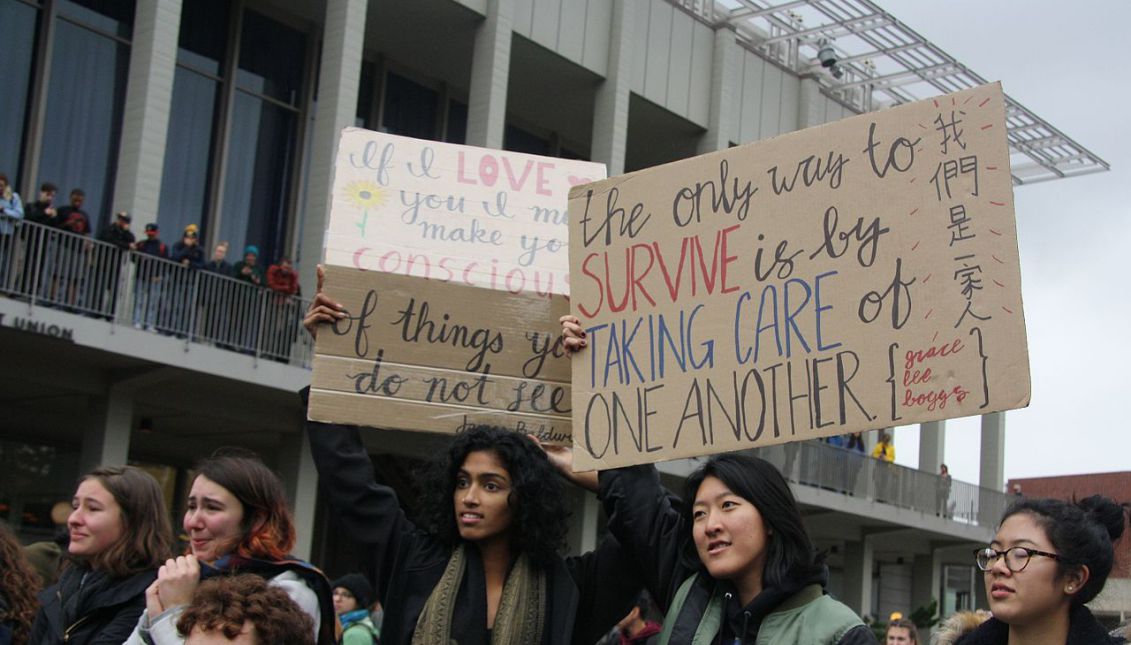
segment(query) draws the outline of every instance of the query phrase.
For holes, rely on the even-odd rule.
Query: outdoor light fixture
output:
[[[838,58],[835,51],[828,40],[822,39],[819,43],[819,49],[817,55],[818,60],[824,68],[832,70],[837,67]]]

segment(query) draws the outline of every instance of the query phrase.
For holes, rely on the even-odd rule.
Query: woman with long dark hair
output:
[[[159,484],[152,476],[136,467],[100,467],[81,478],[72,501],[72,510],[67,522],[70,538],[68,549],[69,562],[57,583],[38,595],[42,606],[36,618],[29,642],[35,644],[120,643],[127,638],[145,607],[146,588],[156,579],[158,569],[172,553],[172,532],[168,513]]]
[[[364,449],[358,427],[309,422],[308,434],[323,489],[345,531],[371,552],[374,565],[370,571],[385,607],[381,636],[382,645],[568,645],[590,645],[628,612],[642,584],[638,572],[614,540],[605,539],[592,553],[562,559],[557,552],[566,534],[568,514],[564,486],[545,454],[533,441],[507,430],[485,426],[472,427],[456,435],[442,455],[429,482],[423,488],[425,507],[420,528],[407,518],[393,489],[376,483],[373,463]],[[321,324],[343,317],[342,309],[322,292],[320,266],[318,293],[303,323],[313,336]]]
[[[4,523],[0,522],[0,645],[21,645],[28,642],[31,627],[38,608],[38,604],[35,597],[40,587],[40,580],[38,575],[24,557],[20,543],[12,532]]]
[[[840,645],[876,643],[873,633],[852,610],[824,593],[828,573],[823,556],[814,549],[787,481],[777,469],[763,459],[735,454],[712,456],[686,480],[683,501],[677,506],[661,485],[657,469],[650,465],[601,471],[598,484],[588,475],[572,473],[572,452],[567,448],[546,448],[560,472],[588,486],[597,486],[609,520],[609,529],[638,562],[646,578],[648,590],[667,613],[660,644],[711,643],[789,643],[797,645]],[[584,348],[584,336],[577,318],[568,315],[561,320],[566,349],[573,352]]]
[[[1124,533],[1126,509],[1108,498],[1096,495],[1074,502],[1052,499],[1026,498],[1015,502],[1006,512],[991,544],[975,552],[975,562],[984,573],[985,588],[992,616],[975,630],[958,641],[959,645],[1011,645],[1016,643],[1090,645],[1125,642],[1107,635],[1107,631],[1093,616],[1085,605],[1101,592],[1114,564],[1114,543]]]
[[[146,595],[146,608],[127,644],[167,645],[184,643],[185,636],[177,631],[177,622],[201,581],[216,576],[252,573],[267,579],[269,584],[283,589],[311,617],[319,645],[333,644],[335,619],[329,584],[325,576],[311,565],[288,554],[295,543],[295,531],[281,480],[255,455],[242,451],[231,454],[218,454],[197,464],[182,526],[190,540],[190,554],[167,560]]]

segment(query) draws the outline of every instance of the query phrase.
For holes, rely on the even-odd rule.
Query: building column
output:
[[[874,557],[874,547],[869,539],[865,536],[861,541],[845,541],[844,564],[844,590],[842,600],[860,616],[866,616],[872,612],[872,592]]]
[[[1005,418],[1005,412],[996,412],[981,416],[981,441],[979,483],[981,487],[1001,492],[1004,486]]]
[[[137,4],[130,59],[117,171],[114,192],[114,207],[151,219],[156,217],[160,196],[168,127],[171,109],[182,6],[182,0],[155,0]]]
[[[79,476],[101,466],[121,466],[127,464],[133,420],[134,406],[134,399],[132,389],[118,385],[110,385],[104,395],[91,398],[88,405],[88,426],[83,437],[79,465]]]
[[[318,99],[313,129],[313,139],[303,213],[303,225],[298,256],[303,293],[314,294],[316,290],[316,264],[321,258],[324,232],[328,222],[331,199],[334,163],[341,129],[355,125],[366,22],[367,0],[327,0],[319,74]]]
[[[921,554],[915,555],[912,565],[912,582],[910,606],[912,610],[929,605],[933,599],[941,602],[940,594],[941,586],[941,556],[937,549],[932,548],[930,554]]]
[[[514,0],[488,0],[486,20],[479,27],[475,35],[470,83],[466,142],[470,145],[499,149],[503,149],[511,46],[513,31]]]
[[[800,80],[798,111],[798,129],[800,130],[825,123],[825,97],[821,94],[819,82],[811,76],[802,76]]]
[[[735,81],[739,55],[739,48],[734,30],[728,24],[716,29],[714,36],[712,70],[710,110],[708,120],[708,129],[699,140],[697,150],[700,154],[728,148],[730,143],[730,134],[735,131],[734,124],[737,102],[734,95],[738,85]]]
[[[945,454],[945,421],[920,423],[919,463],[918,467],[921,471],[938,474],[940,465],[944,462]]]
[[[606,78],[597,89],[595,101],[593,130],[591,146],[591,160],[606,163],[608,177],[624,174],[627,143],[632,55],[631,45],[633,29],[631,4],[626,0],[613,0],[612,23],[610,29],[608,64]]]
[[[292,510],[296,532],[296,542],[292,553],[303,559],[309,559],[313,540],[318,482],[318,475],[310,450],[306,434],[305,424],[301,424],[298,431],[284,434],[281,442],[278,463],[279,474],[283,481]]]

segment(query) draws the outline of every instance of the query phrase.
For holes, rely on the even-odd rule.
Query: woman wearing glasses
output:
[[[1115,542],[1124,531],[1124,508],[1108,498],[1096,495],[1074,503],[1055,499],[1021,499],[1008,509],[991,545],[975,552],[977,566],[984,572],[986,592],[993,617],[960,641],[959,645],[1099,644],[1122,642],[1111,639],[1085,606],[1102,590],[1113,565]]]

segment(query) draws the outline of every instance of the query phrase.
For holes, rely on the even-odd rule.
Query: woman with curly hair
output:
[[[0,522],[0,645],[22,645],[28,642],[31,626],[39,605],[35,598],[40,586],[39,577],[24,557],[20,544],[9,528]]]
[[[961,645],[1003,645],[1019,643],[1094,645],[1124,642],[1119,638],[1111,637],[1085,606],[1103,590],[1114,563],[1114,543],[1124,533],[1126,509],[1107,497],[1095,495],[1076,502],[1052,499],[1024,498],[1014,503],[1006,512],[990,546],[975,551],[975,562],[984,573],[984,583],[992,617],[957,642]]]
[[[118,644],[126,639],[145,607],[146,589],[156,578],[158,568],[172,553],[172,533],[169,516],[159,484],[151,475],[136,467],[100,467],[80,479],[72,501],[72,511],[67,521],[70,539],[68,547],[69,562],[57,583],[38,595],[42,606],[37,615],[29,642],[38,645],[63,643],[74,644]]]
[[[190,541],[190,553],[167,561],[160,569],[157,579],[146,592],[146,608],[127,644],[180,645],[187,635],[177,629],[177,622],[202,581],[215,577],[249,573],[256,574],[282,590],[311,618],[313,632],[321,645],[329,645],[335,642],[335,619],[329,584],[325,576],[311,565],[288,554],[295,541],[295,530],[281,479],[252,453],[232,451],[215,455],[197,464],[182,526]]]
[[[280,588],[270,584],[260,576],[252,574],[215,577],[203,582],[193,595],[192,601],[177,621],[177,629],[186,635],[186,645],[227,642],[255,645],[314,645],[312,619]]]
[[[667,613],[660,645],[695,643],[790,643],[794,645],[865,645],[877,642],[873,633],[851,609],[826,594],[828,569],[807,533],[797,504],[782,473],[765,460],[738,454],[714,455],[686,479],[683,503],[675,503],[662,487],[656,467],[647,465],[601,471],[598,479],[572,472],[572,451],[568,448],[547,449],[561,473],[597,490],[609,519],[608,528],[634,557],[647,579],[647,589]],[[585,347],[585,335],[576,316],[565,316],[561,320],[566,351],[575,352]]]
[[[593,552],[564,559],[556,553],[566,534],[568,514],[564,487],[544,453],[534,441],[504,429],[476,425],[456,435],[440,458],[432,478],[424,488],[425,520],[419,528],[406,517],[393,490],[376,482],[373,464],[365,450],[358,427],[308,422],[308,434],[321,485],[339,520],[352,537],[372,551],[372,575],[385,608],[381,637],[382,645],[574,645],[591,645],[628,612],[642,584],[639,575],[615,541],[604,540]],[[322,292],[322,270],[319,266],[318,293],[303,323],[313,336],[320,325],[341,318],[342,308]]]

